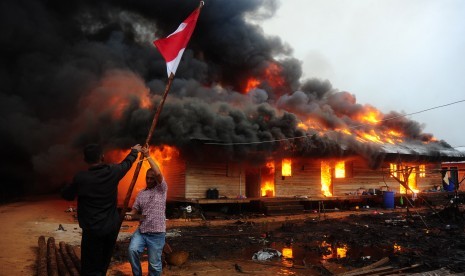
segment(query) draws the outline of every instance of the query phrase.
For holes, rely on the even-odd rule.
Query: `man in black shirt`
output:
[[[89,169],[76,174],[71,184],[65,187],[62,191],[62,197],[67,200],[73,200],[77,195],[77,212],[79,225],[82,229],[81,248],[81,275],[94,275],[105,276],[110,263],[113,250],[119,230],[119,215],[117,209],[117,187],[120,181],[125,175],[131,167],[141,150],[141,145],[136,145],[131,148],[131,151],[121,163],[117,164],[105,164],[102,146],[95,144],[90,144],[85,147],[83,152],[85,162],[89,164]]]

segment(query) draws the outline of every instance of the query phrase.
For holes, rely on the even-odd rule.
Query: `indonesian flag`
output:
[[[165,60],[166,61],[168,78],[172,74],[174,75],[182,57],[184,51],[195,28],[198,17],[200,13],[200,7],[194,10],[179,26],[176,31],[172,33],[165,38],[159,39],[153,42],[158,49]]]

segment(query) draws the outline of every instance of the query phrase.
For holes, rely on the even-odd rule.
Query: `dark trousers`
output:
[[[81,242],[81,275],[88,276],[105,276],[110,263],[114,247],[118,233],[118,231],[113,231],[107,234],[102,234],[101,231],[89,230],[83,230]]]

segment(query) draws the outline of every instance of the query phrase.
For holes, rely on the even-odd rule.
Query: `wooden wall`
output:
[[[426,170],[425,177],[418,177],[417,175],[417,186],[420,191],[428,191],[433,189],[435,185],[437,185],[441,186],[442,182],[442,177],[440,172],[439,171],[441,167],[441,163],[432,163],[428,164],[424,164],[426,165]]]
[[[321,196],[321,167],[320,160],[310,159],[292,159],[292,176],[283,177],[281,176],[282,168],[281,160],[276,160],[275,165],[275,193],[276,197],[310,196],[310,197]]]
[[[353,168],[352,169],[353,172],[352,177],[334,179],[334,195],[338,196],[347,195],[354,195],[358,194],[362,190],[368,191],[370,189],[376,189],[380,190],[384,187],[388,187],[393,188],[397,186],[396,181],[389,177],[388,164],[387,168],[375,170],[370,169],[367,162],[361,158],[356,157],[347,160],[352,163]]]
[[[210,188],[217,188],[220,196],[225,196],[228,198],[236,198],[240,193],[241,188],[244,195],[245,189],[244,176],[239,172],[233,172],[227,167],[229,166],[227,162],[217,162],[200,161],[196,162],[189,162],[186,167],[187,172],[186,175],[186,191],[185,198],[206,198],[206,191]],[[242,187],[240,186],[242,180]]]
[[[181,197],[191,199],[206,198],[206,191],[210,188],[218,189],[219,195],[229,198],[235,198],[241,194],[245,194],[245,175],[246,165],[231,164],[225,161],[191,161],[187,162],[180,160],[171,165],[173,176],[168,177],[170,190],[169,197]],[[322,197],[321,186],[321,163],[322,159],[294,158],[292,165],[292,176],[281,177],[281,160],[275,160],[275,197],[281,197],[307,196],[312,197]],[[363,158],[353,157],[344,161],[352,163],[351,172],[346,178],[333,178],[333,196],[356,195],[359,190],[377,189],[382,191],[387,185],[391,191],[400,192],[400,184],[389,175],[389,163],[384,164],[381,169],[371,170]],[[426,172],[425,177],[420,177],[417,173],[417,187],[420,191],[432,189],[434,185],[441,185],[441,174],[436,172],[440,167],[439,163],[426,164]],[[415,166],[420,165],[413,163],[402,165]]]
[[[400,193],[400,184],[393,178],[389,174],[389,163],[384,164],[381,169],[371,170],[363,158],[353,157],[355,158],[345,159],[346,162],[352,163],[352,174],[342,178],[332,178],[333,183],[332,187],[333,196],[355,195],[361,190],[376,189],[380,190],[387,189]],[[281,160],[276,161],[275,181],[276,197],[292,197],[302,195],[313,197],[323,196],[321,189],[321,163],[322,159],[293,159],[292,172],[292,176],[286,177],[281,177]],[[436,170],[441,167],[439,163],[426,164],[426,170],[425,177],[420,177],[418,173],[416,177],[417,181],[417,189],[421,191],[432,189],[434,185],[439,185],[441,182],[441,175]],[[403,165],[412,166],[417,166],[420,164],[411,163]]]
[[[181,198],[185,198],[186,192],[186,162],[182,157],[176,156],[178,157],[173,157],[168,161],[163,161],[162,166],[162,170],[168,185],[168,196],[167,194],[168,199]]]

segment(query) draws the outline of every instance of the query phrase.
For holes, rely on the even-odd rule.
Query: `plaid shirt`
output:
[[[162,182],[153,188],[140,191],[135,200],[133,207],[135,209],[139,212],[146,216],[144,220],[141,220],[139,228],[141,233],[166,232],[166,218],[165,213],[166,205],[167,189],[167,184],[164,178],[163,178]]]

